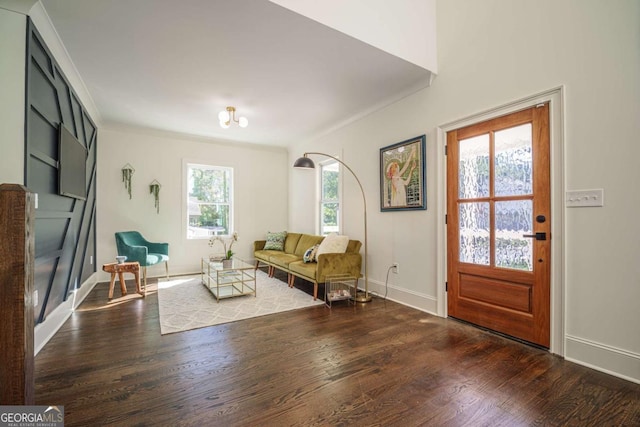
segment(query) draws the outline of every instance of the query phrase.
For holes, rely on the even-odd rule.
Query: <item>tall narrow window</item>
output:
[[[187,164],[187,216],[188,220],[187,229],[187,239],[208,238],[215,235],[229,235],[233,233],[233,168],[194,164]]]
[[[339,233],[340,229],[340,203],[339,180],[339,163],[335,161],[328,161],[320,165],[320,210],[319,214],[320,222],[320,235],[326,235],[333,232]]]

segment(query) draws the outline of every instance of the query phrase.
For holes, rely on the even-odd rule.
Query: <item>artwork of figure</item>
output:
[[[411,176],[417,165],[416,156],[416,148],[414,145],[408,158],[401,169],[398,161],[393,161],[388,165],[386,174],[391,184],[391,188],[389,206],[403,206],[407,204],[406,187],[409,183],[411,179]],[[406,173],[408,168],[410,172]]]
[[[417,209],[426,209],[425,186],[425,178],[426,174],[425,159],[426,137],[422,135],[396,144],[380,148],[380,211],[395,211]]]

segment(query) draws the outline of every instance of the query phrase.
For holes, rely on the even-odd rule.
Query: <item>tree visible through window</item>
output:
[[[230,235],[233,231],[232,217],[233,173],[232,168],[193,164],[187,164],[187,200],[188,218],[187,237],[191,239],[206,238],[215,235]]]
[[[340,204],[339,195],[339,166],[338,162],[333,161],[322,164],[320,169],[321,181],[320,222],[320,235],[326,235],[332,232],[338,233],[340,228],[339,219]]]

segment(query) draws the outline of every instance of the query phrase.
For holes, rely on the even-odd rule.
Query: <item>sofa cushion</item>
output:
[[[286,231],[281,232],[267,232],[266,242],[264,250],[273,250],[284,251],[284,242],[287,235]]]
[[[302,261],[297,261],[289,264],[289,270],[296,275],[300,277],[304,277],[310,281],[314,282],[316,278],[317,268],[317,263],[305,263]]]
[[[346,251],[349,241],[349,236],[339,235],[332,233],[325,237],[325,238],[320,245],[317,251],[317,256],[326,253],[343,253]]]
[[[284,242],[284,251],[285,253],[294,254],[300,238],[302,234],[300,233],[288,233]]]
[[[254,252],[254,256],[255,258],[266,262],[270,262],[270,256],[284,253],[282,251],[266,250],[258,250]]]
[[[302,258],[307,249],[313,246],[322,242],[324,238],[324,236],[311,235],[307,234],[302,234],[299,241],[294,253]]]
[[[312,262],[316,262],[316,258],[317,250],[319,246],[319,244],[317,244],[306,250],[303,256],[303,262],[307,263]]]
[[[293,254],[288,254],[284,252],[277,252],[273,251],[276,253],[270,255],[269,260],[270,263],[278,267],[281,267],[285,269],[288,269],[290,262],[301,261],[301,257],[297,256]]]

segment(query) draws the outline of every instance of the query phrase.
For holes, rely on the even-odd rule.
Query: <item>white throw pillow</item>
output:
[[[339,235],[332,233],[324,238],[319,247],[316,254],[316,259],[320,254],[329,253],[345,253],[349,242],[349,236]]]

